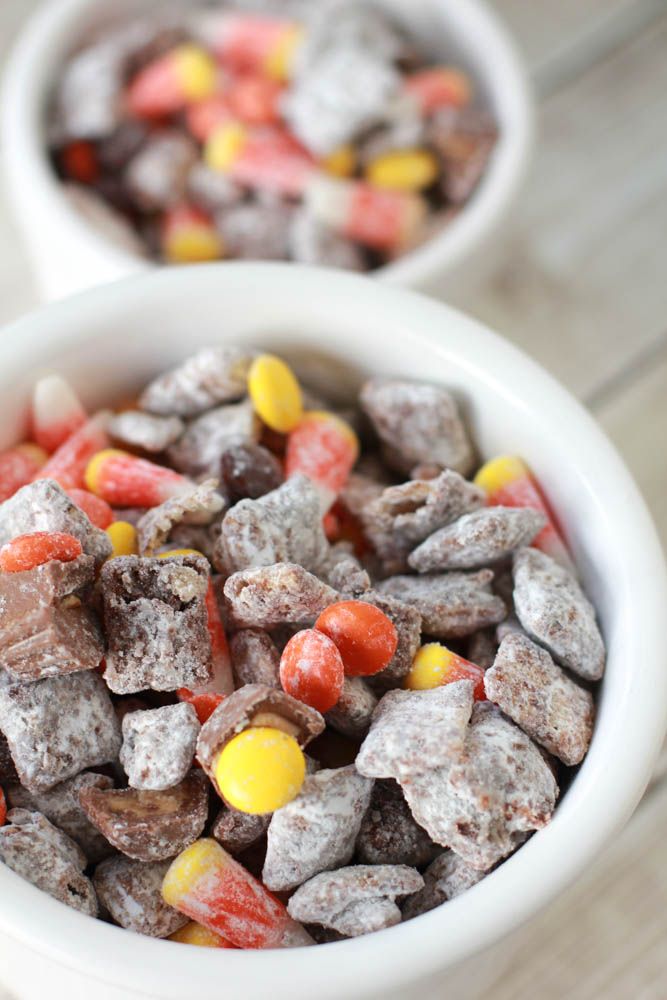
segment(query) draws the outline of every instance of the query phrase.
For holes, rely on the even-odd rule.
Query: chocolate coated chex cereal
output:
[[[180,783],[191,768],[200,727],[195,710],[191,704],[183,702],[150,710],[130,712],[124,716],[122,723],[123,743],[120,753],[120,762],[128,776],[128,784],[136,789],[164,790]]]
[[[223,508],[224,502],[217,489],[218,479],[210,479],[198,485],[193,485],[188,492],[181,493],[158,506],[148,509],[138,522],[137,529],[139,551],[141,555],[151,555],[166,542],[173,528],[178,524],[208,525]]]
[[[591,741],[594,718],[594,704],[592,695],[570,679],[560,667],[555,664],[548,652],[535,644],[528,637],[518,634],[509,634],[502,641],[493,665],[485,674],[485,689],[488,698],[496,704],[531,737],[570,767],[577,764],[584,758]]]
[[[241,347],[228,346],[205,348],[188,358],[183,364],[156,378],[145,388],[140,398],[140,404],[143,409],[156,414],[170,416],[193,417],[219,404],[233,402],[245,396],[247,373],[253,357]]]
[[[405,901],[402,908],[403,919],[409,919],[427,912],[467,890],[484,878],[485,872],[470,866],[452,850],[446,850],[432,862],[423,874],[424,887]]]
[[[295,261],[306,264],[332,267],[354,271],[361,271],[365,269],[366,263],[363,251],[359,246],[322,223],[305,208],[295,211],[288,236],[290,254]]]
[[[276,563],[276,564],[234,573],[224,584],[224,594],[228,610],[236,627],[271,628],[278,625],[312,623],[325,608],[338,600],[338,593],[299,565],[292,563]]]
[[[475,569],[503,559],[520,547],[531,542],[547,523],[544,513],[528,508],[508,508],[500,506],[492,506],[464,515],[452,524],[442,528],[431,535],[412,552],[408,559],[409,566],[421,573],[451,569]]]
[[[421,642],[422,618],[418,607],[392,596],[372,590],[359,595],[359,599],[378,608],[391,620],[397,632],[398,642],[396,650],[387,667],[370,679],[372,686],[380,691],[399,685],[408,672]]]
[[[246,684],[259,684],[271,687],[280,688],[279,668],[280,664],[280,654],[270,635],[261,629],[244,629],[231,635],[229,639],[229,644],[233,674],[236,687],[241,687]]]
[[[370,806],[362,822],[356,844],[356,857],[362,864],[401,864],[417,867],[427,864],[438,850],[427,834],[414,820],[399,786],[394,781],[376,781],[372,793]]]
[[[241,853],[254,844],[266,833],[271,819],[271,815],[261,815],[244,813],[225,805],[215,821],[211,830],[211,835],[233,856]]]
[[[465,637],[484,627],[497,624],[506,617],[506,609],[502,600],[491,593],[492,570],[485,569],[472,573],[454,572],[416,577],[404,575],[392,577],[377,584],[378,590],[418,609],[422,618],[422,628],[425,633],[436,638],[449,639]]]
[[[187,190],[193,201],[207,211],[214,213],[221,209],[230,207],[243,200],[245,191],[222,172],[210,168],[202,161],[198,161],[191,169],[187,178]]]
[[[322,770],[306,778],[298,796],[285,806],[274,813],[268,829],[268,847],[261,880],[268,888],[276,891],[291,889],[298,886],[317,873],[344,865],[351,859],[362,819],[369,804],[373,781],[357,773],[354,764],[344,768]]]
[[[450,394],[442,387],[394,379],[377,378],[367,381],[361,390],[360,401],[385,447],[385,456],[390,465],[399,472],[407,474],[420,462],[434,462],[465,475],[471,471],[474,463],[474,453],[454,400]]]
[[[587,680],[599,680],[604,672],[605,648],[595,617],[595,610],[576,580],[567,570],[541,551],[534,549],[522,549],[514,556],[514,602],[519,621],[529,635],[548,649],[557,661]]]
[[[242,442],[231,446],[223,452],[221,459],[221,472],[223,487],[232,504],[246,498],[254,500],[277,489],[282,485],[284,477],[282,467],[279,461],[267,448],[252,442]]]
[[[38,681],[31,684],[20,684],[11,680],[7,674],[0,674],[0,727],[6,736],[21,783],[32,792],[43,792],[85,769],[116,760],[120,747],[120,728],[104,681],[96,672],[84,671]]]
[[[11,869],[38,888],[48,893],[56,899],[90,916],[96,916],[98,911],[96,895],[91,882],[82,872],[87,862],[82,851],[65,833],[55,827],[41,813],[20,809],[11,809],[7,815],[8,824],[0,828],[0,859]]]
[[[306,570],[316,571],[326,558],[329,546],[323,531],[319,497],[316,488],[306,476],[300,474],[291,477],[277,489],[255,500],[243,499],[227,512],[223,521],[219,545],[215,553],[215,566],[230,573],[277,563],[297,563]]]
[[[325,576],[330,586],[342,593],[347,597],[359,598],[371,589],[370,576],[353,553],[348,542],[338,542],[330,548],[325,567],[319,572]]]
[[[178,131],[164,129],[158,133],[153,133],[130,160],[124,171],[123,180],[132,198],[141,211],[148,213],[165,209],[179,202],[184,194],[189,173],[198,156],[197,145],[186,135]]]
[[[115,415],[109,424],[108,430],[110,435],[120,444],[152,453],[159,453],[178,440],[186,426],[180,418],[175,416],[165,417],[154,415],[140,411],[132,410]]]
[[[497,141],[498,131],[492,118],[487,112],[474,108],[453,109],[443,108],[434,115],[429,133],[429,140],[441,158],[444,174],[441,187],[445,197],[455,205],[461,205],[468,200],[484,172]]]
[[[220,471],[221,457],[230,446],[241,443],[255,443],[260,435],[260,423],[250,402],[246,400],[242,402],[220,406],[191,421],[179,441],[168,449],[169,462],[178,470],[185,474],[195,477],[204,475],[217,476]]]
[[[362,677],[345,677],[342,692],[335,706],[325,714],[326,723],[337,731],[351,739],[361,740],[366,734],[370,726],[373,713],[377,705],[378,699],[366,682]]]
[[[339,501],[354,517],[361,518],[366,507],[373,501],[380,497],[388,484],[386,473],[382,474],[382,478],[376,478],[363,472],[358,468],[350,474],[347,482],[339,494]],[[380,476],[381,469],[373,469]]]
[[[80,802],[89,819],[103,834],[111,844],[128,857],[147,862],[158,861],[173,857],[199,837],[205,826],[208,814],[208,784],[204,775],[199,771],[193,769],[179,785],[164,791],[148,791],[129,788],[120,790],[102,790],[95,788],[84,788],[80,793]]]
[[[216,215],[216,227],[221,236],[227,254],[233,258],[252,260],[260,259],[271,260],[280,260],[286,258],[288,251],[288,236],[294,210],[290,204],[268,200],[262,203],[243,203],[225,208]]]
[[[104,565],[100,578],[104,607],[105,626],[109,644],[104,677],[111,690],[118,694],[134,693],[146,689],[172,691],[181,687],[196,688],[211,680],[211,645],[205,599],[208,586],[209,566],[202,557],[187,555],[162,560],[132,556],[115,558]]]
[[[162,882],[169,866],[170,861],[147,863],[120,856],[108,859],[97,867],[93,877],[93,882],[99,899],[116,924],[133,932],[157,938],[164,938],[178,930],[188,922],[188,918],[166,904],[162,897]]]

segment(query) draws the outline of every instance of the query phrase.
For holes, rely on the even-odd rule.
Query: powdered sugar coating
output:
[[[360,271],[365,269],[366,264],[363,252],[359,246],[322,223],[307,210],[302,209],[295,212],[288,236],[290,253],[295,261],[306,264],[340,268],[345,270]]]
[[[484,682],[487,697],[496,704],[531,737],[570,767],[582,761],[591,742],[594,718],[594,704],[592,695],[569,678],[563,670],[555,664],[548,652],[535,644],[527,637],[516,633],[507,635],[502,641],[493,665],[486,673]]]
[[[491,593],[492,570],[487,569],[471,573],[455,572],[414,577],[405,575],[393,576],[377,584],[378,590],[418,609],[422,618],[422,628],[425,633],[439,639],[463,638],[484,627],[497,624],[506,617],[506,609],[502,600]]]
[[[312,624],[321,612],[339,598],[337,592],[299,565],[292,563],[277,563],[273,565],[236,572],[226,580],[224,587],[224,595],[229,613],[236,627],[243,628],[247,627],[268,628],[284,624]]]
[[[423,874],[425,886],[420,891],[406,899],[402,907],[403,919],[411,919],[429,911],[449,900],[454,898],[484,879],[485,872],[470,866],[452,850],[445,850],[429,866]]]
[[[419,608],[387,594],[372,590],[359,595],[359,599],[378,608],[390,619],[397,632],[398,642],[394,655],[387,666],[380,672],[371,677],[369,682],[375,691],[383,691],[399,685],[407,674],[421,642],[422,620]]]
[[[225,208],[216,215],[216,228],[221,236],[227,255],[239,259],[254,260],[258,259],[271,260],[281,260],[288,256],[288,236],[294,212],[293,206],[281,200],[266,200],[261,203],[243,203]]]
[[[241,687],[246,684],[261,684],[271,687],[280,688],[279,668],[280,664],[280,654],[270,635],[261,629],[244,629],[230,635],[229,644],[234,679],[236,687]]]
[[[193,417],[216,405],[241,399],[245,395],[247,375],[253,357],[240,347],[226,345],[217,347],[204,348],[187,359],[179,366],[153,380],[144,390],[139,400],[141,408],[155,414],[170,416]]]
[[[91,882],[83,873],[86,861],[82,851],[65,833],[55,827],[40,812],[31,812],[25,809],[12,809],[7,814],[8,824],[0,828],[0,858],[8,867],[38,888],[46,892],[61,902],[90,916],[96,916],[98,911],[96,895]]]
[[[342,692],[335,706],[324,714],[327,724],[342,734],[354,740],[361,740],[366,734],[370,726],[373,713],[377,705],[378,699],[366,682],[362,677],[345,677]]]
[[[160,453],[172,444],[176,442],[185,430],[185,423],[177,416],[163,417],[135,410],[131,410],[115,415],[110,422],[108,429],[110,435],[121,445],[139,449],[151,453]]]
[[[125,715],[122,722],[123,742],[120,753],[120,762],[127,774],[130,787],[141,789],[163,790],[178,784],[184,779],[192,765],[200,725],[195,710],[191,704],[182,702],[150,710],[131,712]]]
[[[453,569],[473,569],[485,566],[507,557],[519,547],[530,543],[546,524],[546,517],[542,512],[528,508],[508,508],[500,506],[491,506],[467,514],[431,535],[410,554],[408,564],[420,573]]]
[[[605,648],[595,617],[595,610],[578,583],[568,570],[544,553],[535,549],[520,549],[514,557],[514,601],[517,615],[523,627],[529,635],[548,649],[557,661],[587,680],[599,680],[603,675],[605,663]]]
[[[271,815],[260,815],[244,813],[225,805],[217,817],[211,829],[211,835],[233,856],[241,853],[254,844],[266,833],[271,819]]]
[[[362,822],[356,844],[356,857],[359,862],[369,864],[401,864],[417,867],[427,864],[438,850],[427,834],[414,820],[399,786],[394,781],[375,781],[369,809]]]
[[[373,781],[362,776],[351,766],[335,769],[325,769],[306,777],[300,793],[294,800],[274,813],[269,826],[267,851],[262,877],[264,884],[273,891],[295,888],[317,873],[346,864],[352,857],[356,837],[364,814],[369,804]]]
[[[138,522],[137,527],[138,546],[140,555],[151,555],[166,542],[174,526],[183,523],[201,525],[208,525],[224,507],[223,498],[217,490],[218,479],[209,479],[168,500],[158,506],[148,509]]]
[[[191,421],[179,441],[169,448],[167,454],[170,464],[179,471],[193,477],[219,475],[222,454],[231,446],[241,443],[253,443],[258,440],[260,432],[260,423],[249,400],[238,403],[220,406]]]
[[[320,570],[320,575],[325,577],[330,586],[342,593],[347,597],[359,598],[371,589],[371,582],[369,574],[356,557],[348,548],[348,542],[338,542],[330,548],[325,567]]]
[[[117,925],[136,933],[163,939],[178,930],[188,922],[188,918],[166,904],[162,897],[162,882],[169,867],[170,861],[147,863],[120,856],[108,859],[98,866],[92,879],[99,899]]]

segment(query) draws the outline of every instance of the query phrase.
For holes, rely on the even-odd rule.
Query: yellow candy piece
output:
[[[194,842],[177,856],[171,864],[165,875],[162,886],[162,897],[168,905],[178,908],[181,901],[189,892],[194,884],[213,869],[219,868],[225,861],[227,856],[217,841],[211,838],[203,838]]]
[[[340,147],[322,161],[322,166],[328,173],[341,178],[347,178],[353,175],[356,169],[357,161],[356,151],[352,145],[348,144]]]
[[[431,186],[438,177],[439,169],[437,158],[429,150],[409,149],[390,152],[378,157],[370,163],[366,169],[366,177],[369,182],[380,188],[406,192],[417,192]]]
[[[134,555],[138,554],[137,532],[134,526],[128,522],[122,521],[115,521],[105,530],[113,546],[113,551],[110,558],[121,556]]]
[[[127,453],[119,449],[108,448],[97,452],[89,461],[84,474],[84,482],[87,489],[96,495],[99,495],[100,479],[100,474],[105,464],[109,458],[120,456],[126,457]]]
[[[411,667],[404,681],[404,687],[411,690],[427,690],[438,687],[442,684],[452,660],[454,654],[443,645],[434,642],[423,645],[414,657]]]
[[[505,486],[519,479],[529,476],[529,471],[522,459],[516,456],[500,456],[483,465],[475,477],[474,482],[489,495],[492,495]]]
[[[240,123],[231,122],[218,126],[211,134],[205,144],[203,152],[203,157],[206,164],[211,169],[223,172],[228,171],[242,152],[247,140],[248,132],[246,127]]]
[[[297,50],[303,39],[304,29],[296,24],[285,29],[284,33],[276,46],[266,59],[264,65],[264,71],[272,80],[285,81],[290,78]]]
[[[195,223],[181,225],[168,234],[164,242],[164,253],[167,260],[176,264],[196,263],[217,260],[225,256],[225,249],[223,241],[213,227]]]
[[[178,548],[159,553],[156,556],[157,558],[164,559],[174,556],[185,556],[189,555],[202,556],[203,554],[198,550],[190,548]]]
[[[305,760],[303,752],[294,738],[280,730],[269,727],[251,727],[236,736],[223,748],[214,765],[216,781],[222,794],[229,804],[239,811],[252,814],[263,814],[272,812],[284,806],[298,795],[305,777]]]
[[[220,936],[197,922],[191,921],[179,930],[169,935],[168,940],[203,947],[208,947],[217,948],[224,947],[223,940]]]
[[[184,95],[188,101],[195,101],[203,99],[214,93],[216,87],[217,73],[215,62],[204,49],[192,44],[187,44],[181,46],[173,52],[173,56],[175,68],[182,85]]]
[[[263,422],[274,431],[286,433],[294,429],[301,419],[303,412],[302,396],[299,384],[291,369],[280,359],[267,353],[256,358],[250,368],[248,375],[248,390],[255,410]]]

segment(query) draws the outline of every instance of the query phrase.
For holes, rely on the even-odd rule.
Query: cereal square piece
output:
[[[605,664],[605,648],[596,620],[594,608],[571,573],[544,553],[536,549],[520,549],[514,557],[514,604],[519,621],[529,635],[547,648],[554,658],[586,680],[595,681],[602,677]]]
[[[385,460],[398,472],[408,475],[413,467],[422,462],[436,463],[465,475],[471,473],[475,462],[473,449],[453,398],[443,387],[394,379],[375,378],[366,382],[361,391],[360,401],[384,446]]]
[[[115,415],[109,423],[108,432],[120,446],[138,449],[151,453],[160,453],[179,439],[185,428],[184,422],[177,416],[163,417],[135,410],[131,410]]]
[[[325,714],[326,723],[343,735],[353,740],[360,740],[364,738],[370,726],[373,713],[377,705],[378,699],[366,682],[362,677],[345,677],[342,691],[338,701],[334,707]]]
[[[472,867],[486,870],[516,849],[529,832],[542,828],[551,818],[558,792],[558,787],[552,771],[537,746],[513,723],[487,701],[475,704],[462,753],[449,764],[409,776],[401,784],[414,818],[430,835],[435,842],[451,848]]]
[[[329,546],[323,531],[318,491],[306,476],[299,474],[290,478],[277,489],[256,500],[243,499],[229,510],[223,520],[219,546],[216,550],[214,561],[217,568],[228,573],[280,563],[297,563],[309,571],[316,571],[326,558]]]
[[[136,933],[158,938],[164,938],[180,929],[188,922],[188,918],[164,902],[162,895],[162,883],[171,861],[147,863],[120,856],[103,861],[95,870],[93,882],[100,902],[119,926]]]
[[[189,172],[197,157],[197,146],[189,136],[179,131],[163,129],[159,132],[152,133],[128,163],[123,173],[123,182],[132,199],[143,213],[162,211],[179,202],[183,197]]]
[[[9,499],[0,505],[0,546],[20,535],[42,531],[68,533],[80,541],[84,554],[92,556],[98,568],[112,553],[112,546],[106,532],[92,525],[88,517],[73,502],[57,482],[47,479],[41,479],[21,488]]]
[[[218,815],[211,830],[211,834],[223,847],[227,851],[234,856],[241,853],[253,845],[265,835],[271,819],[271,815],[260,815],[244,813],[225,805]]]
[[[238,403],[220,406],[191,421],[179,441],[168,449],[167,455],[171,464],[181,472],[194,477],[219,475],[222,455],[230,446],[242,443],[254,443],[259,439],[261,425],[249,400]]]
[[[324,266],[353,271],[361,271],[366,269],[365,255],[361,247],[350,239],[339,234],[316,218],[307,208],[295,211],[288,236],[290,256],[297,262],[316,266]]]
[[[417,608],[421,614],[423,632],[438,639],[451,639],[465,637],[484,627],[497,624],[506,617],[506,609],[502,600],[491,592],[493,573],[489,568],[470,573],[454,572],[416,577],[404,575],[394,576],[380,582],[377,587],[381,594],[389,595]]]
[[[434,532],[413,551],[408,559],[409,566],[421,573],[454,569],[473,569],[483,567],[507,557],[520,547],[529,544],[547,523],[544,513],[528,508],[510,508],[499,506],[491,506],[466,514],[453,523]]]
[[[87,860],[79,847],[64,833],[51,824],[47,818],[38,812],[31,812],[25,809],[11,809],[7,816],[8,824],[0,828],[0,859],[12,870],[38,888],[71,907],[90,916],[96,916],[98,911],[97,901],[92,882],[82,873]]]
[[[6,674],[0,674],[0,726],[6,737],[21,783],[32,793],[43,792],[88,768],[113,761],[117,758],[121,742],[120,727],[104,682],[97,672],[85,671],[25,684],[16,683]]]
[[[23,572],[0,574],[0,665],[14,677],[25,683],[78,671],[93,669],[99,665],[104,654],[104,642],[98,623],[91,611],[82,604],[81,597],[91,589],[94,579],[94,559],[90,556],[82,555],[70,562],[52,561]]]
[[[209,575],[208,563],[201,557],[188,555],[164,559],[140,558],[133,556],[115,558],[106,563],[100,576],[106,632],[109,644],[104,677],[110,689],[116,694],[131,694],[148,688],[160,691],[172,691],[182,687],[194,689],[209,682],[212,676],[211,644],[206,603]]]
[[[146,862],[160,861],[175,856],[200,836],[208,818],[208,783],[202,771],[192,770],[178,786],[161,791],[126,789],[102,789],[87,787],[79,792],[80,803],[89,819],[115,848],[129,857]]]
[[[230,576],[224,584],[224,595],[228,611],[235,626],[239,628],[253,627],[268,628],[285,624],[312,624],[322,611],[338,599],[338,593],[299,565],[292,563],[277,563],[270,566],[243,570]]]
[[[166,416],[194,417],[219,404],[237,401],[246,394],[248,371],[253,358],[239,346],[227,346],[204,348],[177,367],[159,376],[144,389],[139,401],[141,408],[155,414]]]
[[[271,636],[262,629],[242,629],[229,637],[229,645],[233,675],[236,687],[241,687],[246,684],[259,684],[276,688],[281,688],[279,674],[280,654]]]
[[[416,774],[447,766],[458,756],[463,748],[473,704],[473,684],[469,681],[459,681],[425,691],[393,690],[383,696],[374,713],[370,731],[360,748],[356,763],[357,769],[365,776],[380,778],[394,778],[402,784],[404,779]]]
[[[130,787],[139,789],[162,790],[178,785],[185,777],[192,766],[200,725],[195,710],[191,704],[182,702],[150,710],[130,712],[124,716],[122,723],[123,742],[120,753],[120,762],[127,774]]]
[[[398,643],[395,653],[388,665],[379,673],[370,678],[371,685],[375,690],[383,691],[399,685],[408,673],[415,655],[421,643],[422,617],[417,607],[394,596],[374,591],[369,591],[360,595],[359,599],[377,607],[393,622],[398,635]]]
[[[485,872],[472,867],[453,851],[444,850],[429,866],[423,873],[424,887],[415,894],[407,898],[402,908],[404,920],[413,918],[429,911],[449,900],[454,898],[484,879]]]
[[[356,856],[359,862],[366,864],[400,864],[417,867],[428,864],[439,850],[433,843],[426,832],[415,821],[399,787],[394,781],[375,781],[369,809],[362,822],[356,844]]]
[[[339,867],[348,863],[353,855],[355,842],[364,815],[369,805],[373,781],[360,775],[353,765],[336,769],[325,769],[306,777],[299,795],[288,804],[274,813],[269,826],[267,851],[261,880],[270,890],[279,891],[295,888],[319,872]]]
[[[443,167],[442,193],[447,200],[457,206],[463,205],[471,195],[483,174],[498,138],[498,132],[492,117],[486,112],[476,108],[451,109],[443,108],[434,115],[429,133],[429,142],[438,152]]]
[[[347,597],[358,598],[362,596],[371,589],[371,582],[369,574],[351,550],[352,546],[348,542],[341,541],[330,547],[329,553],[324,567],[320,570],[320,574],[325,577],[330,586],[339,591]]]
[[[198,485],[193,485],[189,490],[169,499],[162,504],[146,511],[137,524],[138,546],[141,555],[151,555],[167,541],[173,528],[179,524],[208,525],[223,508],[224,504],[223,498],[217,490],[218,479],[210,479]]]
[[[8,801],[12,808],[19,808],[42,813],[46,818],[78,844],[85,855],[88,863],[96,863],[109,855],[113,851],[108,842],[90,822],[84,812],[79,801],[79,792],[83,787],[110,788],[114,785],[112,779],[105,775],[88,772],[84,772],[57,785],[45,792],[33,794],[19,784],[6,787]]]
[[[286,258],[288,253],[288,237],[294,211],[293,206],[285,201],[268,199],[261,202],[246,202],[224,209],[216,215],[216,226],[228,255],[236,259],[257,260],[281,260]]]
[[[569,766],[574,766],[583,760],[591,741],[594,721],[594,704],[592,695],[569,678],[563,670],[555,664],[548,652],[531,641],[528,637],[516,633],[507,635],[502,641],[493,665],[485,674],[485,689],[488,698],[496,704],[533,739]]]

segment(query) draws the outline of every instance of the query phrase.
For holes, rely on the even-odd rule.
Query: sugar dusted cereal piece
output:
[[[323,610],[338,599],[338,593],[299,565],[292,563],[277,563],[273,565],[250,569],[235,573],[226,580],[224,587],[224,594],[228,609],[237,627],[245,628],[249,627],[268,628],[288,623],[301,624],[311,624]]]
[[[420,645],[422,625],[422,617],[417,607],[395,597],[374,590],[363,593],[359,599],[375,605],[392,621],[397,632],[398,642],[394,655],[385,669],[371,678],[371,683],[375,690],[382,691],[399,685],[408,673],[414,657]]]
[[[246,498],[255,500],[277,489],[282,485],[284,477],[282,467],[278,460],[269,450],[258,444],[251,442],[243,442],[231,445],[222,455],[221,462],[222,484],[232,504]]]
[[[71,838],[83,850],[88,863],[96,863],[109,855],[113,851],[108,842],[90,822],[81,807],[78,796],[81,789],[88,787],[104,789],[113,787],[113,780],[105,775],[87,772],[82,773],[63,782],[44,792],[33,794],[21,785],[11,785],[6,789],[9,803],[14,808],[19,808],[42,813],[51,822]]]
[[[415,821],[399,787],[394,781],[375,781],[370,806],[363,819],[356,842],[356,856],[359,862],[366,864],[401,864],[420,867],[432,860],[437,849],[427,834]]]
[[[240,347],[227,345],[202,349],[179,366],[153,380],[144,390],[140,398],[141,408],[152,413],[167,416],[194,417],[219,404],[237,401],[245,396],[247,373],[252,359],[250,355]]]
[[[244,199],[244,189],[224,174],[207,166],[203,161],[198,161],[191,167],[187,180],[187,195],[199,206],[205,210],[214,213],[226,208],[236,205]],[[204,112],[215,111],[215,106],[211,101],[199,102],[199,109],[192,108],[189,115],[192,119],[199,111],[203,119]],[[206,139],[210,130],[207,123],[206,134],[201,137]]]
[[[187,918],[165,903],[162,897],[162,883],[170,861],[147,863],[120,856],[107,859],[98,866],[93,877],[93,883],[99,899],[117,925],[133,932],[157,938],[165,938],[182,928],[187,922]]]
[[[220,542],[215,554],[216,566],[231,572],[280,563],[297,563],[307,570],[315,572],[327,557],[328,544],[324,534],[317,490],[304,475],[295,475],[277,489],[256,500],[243,499],[228,511],[223,521]]]
[[[194,485],[187,491],[169,499],[159,506],[149,509],[138,522],[137,529],[139,551],[140,555],[153,555],[156,549],[165,544],[174,526],[181,523],[209,524],[223,508],[224,502],[217,489],[218,479],[210,479],[198,485]]]
[[[57,482],[47,479],[40,479],[17,491],[12,498],[0,505],[0,546],[18,536],[39,531],[54,532],[64,532],[73,536],[81,543],[84,553],[93,556],[98,567],[111,553],[111,544],[105,532],[93,526],[88,518],[76,505]]]
[[[262,878],[265,885],[271,890],[283,890],[295,888],[317,873],[347,864],[352,857],[355,842],[363,816],[369,804],[373,781],[361,776],[352,765],[343,768],[322,770],[306,778],[297,798],[274,813],[268,829],[268,843]]]
[[[178,440],[185,428],[183,421],[177,416],[167,416],[163,417],[140,411],[131,410],[118,414],[111,420],[108,428],[110,436],[116,440],[121,446],[135,448],[152,453],[159,453]]]
[[[599,680],[604,672],[605,660],[605,648],[596,620],[594,608],[573,576],[546,554],[534,549],[520,549],[514,557],[514,602],[517,615],[523,627],[533,639],[545,646],[558,662],[572,670],[586,680]]]
[[[28,881],[61,902],[90,916],[97,916],[98,909],[96,896],[91,881],[82,873],[87,861],[82,851],[65,833],[55,827],[40,812],[31,812],[25,809],[13,809],[7,814],[8,824],[0,828],[0,859],[11,869]]]
[[[276,688],[280,687],[279,669],[280,663],[280,654],[270,635],[261,629],[242,629],[232,635],[229,641],[233,674],[237,688],[247,684],[258,684]]]
[[[371,581],[369,575],[355,555],[340,546],[344,546],[348,543],[341,542],[331,548],[326,563],[326,569],[323,573],[331,586],[342,593],[347,597],[362,598],[371,588]]]
[[[294,209],[287,203],[278,201],[271,203],[244,203],[223,209],[216,217],[217,227],[229,256],[240,259],[253,260],[281,260],[286,258],[288,253],[288,238]]]
[[[130,694],[146,689],[172,691],[182,687],[195,689],[211,680],[212,672],[211,648],[206,601],[209,573],[209,566],[202,557],[186,555],[161,560],[131,556],[114,558],[105,564],[100,577],[106,629],[109,646],[106,656],[105,681],[115,694]]]
[[[484,878],[484,872],[469,865],[453,851],[447,850],[435,858],[423,874],[424,888],[406,899],[402,908],[404,920],[413,918],[429,911],[467,890]]]
[[[491,593],[492,570],[485,569],[470,573],[454,572],[416,577],[399,575],[380,582],[377,587],[381,594],[387,594],[419,609],[421,614],[423,631],[427,634],[442,639],[460,638],[471,634],[481,628],[496,624],[506,617],[506,609],[503,600]]]
[[[518,548],[531,542],[546,524],[546,519],[541,512],[527,508],[512,508],[493,506],[474,511],[461,517],[453,523],[436,531],[418,546],[408,558],[409,566],[421,573],[452,569],[474,569],[504,559]]]
[[[393,690],[383,696],[374,713],[370,730],[361,747],[356,762],[357,769],[366,776],[380,778],[393,778],[402,784],[408,777],[448,766],[461,752],[466,738],[466,732],[473,705],[473,684],[469,681],[461,681],[426,691]]]
[[[190,422],[180,440],[168,450],[169,461],[180,471],[193,476],[208,475],[215,476],[219,475],[221,457],[230,446],[240,443],[255,443],[260,435],[260,424],[249,401],[245,400],[239,403],[223,405],[209,411]]]
[[[180,783],[191,768],[200,727],[195,710],[190,703],[182,702],[150,710],[131,712],[125,715],[122,722],[123,742],[120,753],[120,762],[127,774],[130,787],[151,790],[164,790]]]
[[[336,705],[325,714],[325,718],[328,724],[339,733],[353,740],[360,740],[365,736],[370,726],[372,716],[377,704],[377,697],[362,677],[345,677],[342,691]]]
[[[462,752],[448,765],[408,776],[401,784],[415,819],[430,835],[435,842],[449,846],[472,867],[486,870],[513,851],[533,831],[544,827],[549,821],[556,802],[558,787],[552,771],[537,746],[513,723],[486,701],[475,704]]]
[[[583,760],[591,741],[594,717],[594,704],[592,695],[569,678],[563,670],[555,664],[547,651],[536,645],[528,638],[519,634],[510,634],[503,639],[492,667],[485,673],[486,696],[496,704],[533,739],[569,766],[574,766]]]
[[[172,857],[194,841],[201,833],[208,817],[208,784],[204,775],[199,771],[193,769],[180,784],[163,791],[136,790],[132,788],[103,790],[89,787],[82,789],[79,794],[81,804],[87,816],[114,847],[129,857],[145,862],[160,861]]]
[[[323,224],[305,209],[295,212],[288,236],[290,255],[295,261],[306,264],[333,267],[353,271],[363,271],[366,266],[364,252],[356,243]],[[322,407],[308,407],[318,409]]]
[[[227,852],[235,856],[241,853],[253,845],[265,835],[271,819],[270,815],[260,815],[241,812],[228,806],[224,806],[215,821],[211,830],[211,836],[215,838]]]
[[[161,211],[179,201],[184,194],[189,172],[197,158],[197,147],[188,136],[175,130],[165,130],[150,136],[138,151],[130,160],[124,171],[124,182],[133,200],[143,212]]]
[[[88,768],[116,760],[120,746],[120,728],[105,683],[95,671],[81,671],[60,677],[48,678],[29,684],[22,684],[12,681],[7,674],[0,673],[0,727],[6,737],[21,782],[31,793],[43,792]]]
[[[415,868],[401,865],[357,865],[317,875],[299,888],[288,903],[288,912],[296,919],[306,923],[315,923],[337,930],[346,936],[357,936],[397,924],[401,919],[400,911],[394,902],[396,898],[412,894],[423,888],[424,880]]]

